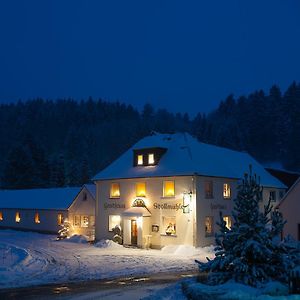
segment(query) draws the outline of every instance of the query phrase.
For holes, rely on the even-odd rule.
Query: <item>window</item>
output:
[[[143,155],[137,155],[137,165],[143,165]]]
[[[176,217],[174,216],[170,217],[163,217],[163,229],[166,235],[175,235],[176,233]]]
[[[174,181],[164,181],[163,184],[163,196],[166,197],[171,197],[175,196],[175,185]]]
[[[85,215],[82,215],[81,218],[81,227],[88,227],[89,223],[89,217]]]
[[[57,216],[57,224],[59,225],[63,225],[63,220],[64,222],[63,218],[63,214],[59,213]]]
[[[0,210],[0,221],[3,221],[3,214]]]
[[[79,227],[80,225],[80,215],[74,215],[73,220],[73,226],[75,227]]]
[[[40,223],[40,219],[39,214],[37,211],[35,214],[34,220],[36,224],[39,224]]]
[[[277,201],[276,200],[276,191],[270,191],[269,196],[270,200],[273,202]]]
[[[89,218],[89,223],[90,227],[94,227],[95,225],[95,216],[91,215]]]
[[[138,182],[137,184],[136,182],[136,196],[139,197],[145,197],[146,195],[146,183],[142,182]]]
[[[284,195],[284,191],[282,190],[280,191],[279,192],[279,198],[282,199]]]
[[[155,163],[154,156],[154,154],[152,153],[150,154],[148,154],[148,164],[151,165]]]
[[[111,185],[110,194],[110,198],[120,198],[120,187],[119,183],[112,183]]]
[[[21,221],[21,217],[19,212],[16,212],[15,218],[15,222],[19,223]]]
[[[229,229],[231,229],[232,224],[232,220],[230,216],[223,216],[223,220],[226,224],[226,227]]]
[[[213,218],[212,216],[209,216],[205,217],[205,235],[208,236],[212,236],[213,234]]]
[[[116,226],[120,226],[121,222],[121,218],[120,215],[109,215],[109,231],[113,231]]]
[[[206,181],[205,184],[205,198],[209,199],[213,198],[213,182],[211,181]]]
[[[226,183],[223,185],[223,198],[225,199],[229,199],[231,196],[231,189],[230,184]]]

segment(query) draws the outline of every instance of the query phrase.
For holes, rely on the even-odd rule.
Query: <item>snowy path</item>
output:
[[[55,241],[53,236],[27,232],[20,232],[9,230],[0,230],[0,288],[20,287],[27,286],[58,283],[82,281],[94,279],[106,279],[122,277],[126,277],[163,272],[169,273],[190,270],[196,270],[195,259],[205,260],[205,257],[210,254],[210,249],[200,249],[191,253],[184,252],[177,254],[171,253],[167,251],[153,250],[129,249],[121,247],[115,248],[98,248],[92,245],[75,243],[60,241]]]

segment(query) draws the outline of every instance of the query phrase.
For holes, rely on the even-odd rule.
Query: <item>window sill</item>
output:
[[[177,197],[173,196],[163,196],[159,198],[163,199],[174,199]]]
[[[160,236],[174,237],[178,237],[177,236],[176,234],[167,235],[169,234],[160,234]]]
[[[116,199],[120,199],[120,197],[109,197],[109,199],[115,200]]]

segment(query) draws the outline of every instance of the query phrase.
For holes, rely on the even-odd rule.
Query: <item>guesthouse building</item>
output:
[[[217,229],[217,223],[221,211],[228,228],[232,222],[231,212],[233,208],[233,200],[236,196],[238,182],[251,167],[253,173],[260,177],[260,181],[263,186],[263,200],[262,205],[270,198],[276,205],[287,187],[270,174],[255,160],[249,154],[202,143],[186,133],[168,134],[161,134],[155,133],[141,140],[119,158],[93,178],[97,188],[96,197],[96,239],[112,239],[115,233],[114,229],[117,225],[121,230],[124,245],[143,247],[161,248],[167,245],[179,245],[206,246],[214,243],[214,234]]]

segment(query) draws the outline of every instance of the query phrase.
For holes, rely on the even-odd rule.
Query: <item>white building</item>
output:
[[[4,190],[0,191],[0,228],[8,228],[24,230],[28,230],[56,234],[65,220],[69,220],[73,234],[82,234],[90,236],[92,238],[94,234],[95,208],[95,185],[91,184],[80,187],[40,189],[16,190]]]
[[[283,217],[287,222],[283,229],[283,237],[286,237],[288,235],[292,236],[296,240],[300,241],[300,177],[289,190],[278,205],[279,211],[283,213]]]
[[[113,238],[113,229],[116,225],[120,225],[123,232],[123,244],[134,245],[141,247],[146,247],[151,243],[152,248],[160,248],[166,245],[174,244],[184,244],[198,246],[204,246],[214,243],[214,234],[220,211],[223,213],[224,219],[230,227],[231,220],[231,213],[236,192],[237,183],[249,169],[251,164],[253,172],[260,177],[260,182],[264,187],[263,196],[266,201],[270,196],[276,204],[286,187],[278,180],[271,175],[247,153],[239,152],[202,143],[187,134],[155,134],[141,140],[109,166],[94,177],[97,188],[96,199],[96,239]]]

